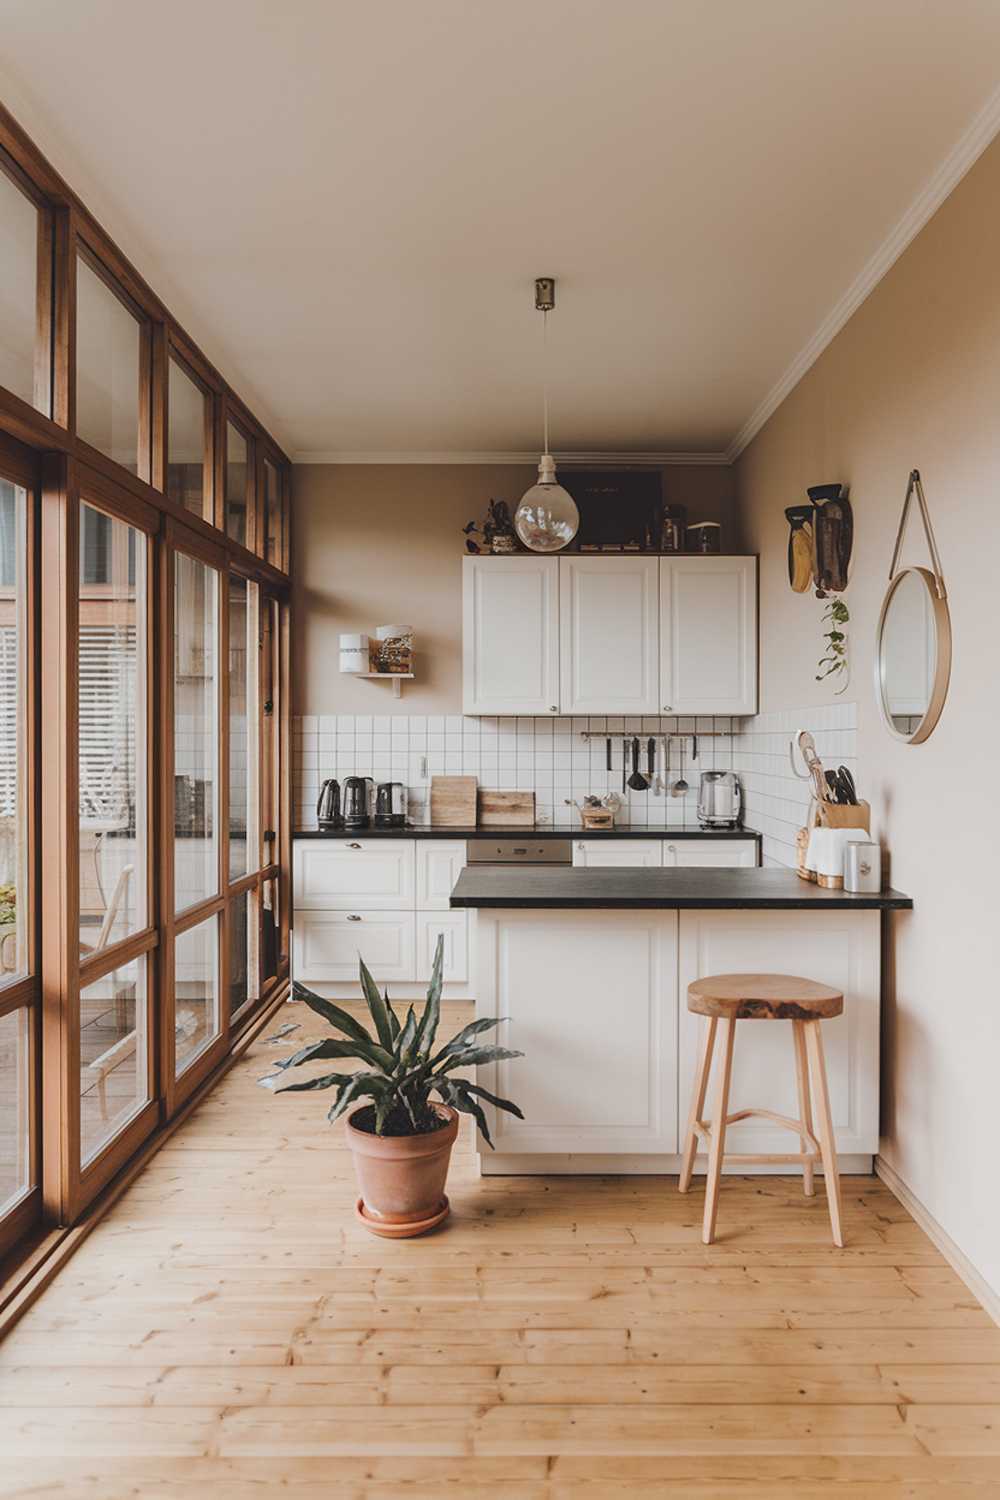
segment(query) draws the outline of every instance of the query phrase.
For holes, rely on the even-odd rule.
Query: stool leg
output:
[[[696,1066],[692,1089],[691,1103],[678,1188],[681,1193],[686,1193],[690,1186],[698,1140],[694,1127],[703,1117],[705,1100],[710,1076],[717,1024],[717,1018],[710,1017],[703,1041],[701,1055]]]
[[[732,1069],[736,1022],[729,1017],[721,1020],[723,1050],[717,1083],[715,1105],[711,1128],[710,1148],[706,1182],[706,1197],[703,1224],[702,1242],[709,1245],[714,1241],[721,1171],[723,1159]]]
[[[803,1032],[804,1023],[800,1021],[792,1021],[793,1030],[798,1094],[799,1118],[811,1135],[813,1130],[808,1069],[805,1040]],[[803,1164],[803,1183],[805,1196],[814,1196],[814,1168],[811,1162]],[[804,1136],[799,1136],[803,1153],[811,1149]]]
[[[811,1066],[813,1090],[816,1107],[818,1130],[832,1232],[835,1244],[840,1248],[844,1245],[841,1223],[841,1204],[839,1174],[825,1067],[820,1021],[803,1022],[809,1061]]]

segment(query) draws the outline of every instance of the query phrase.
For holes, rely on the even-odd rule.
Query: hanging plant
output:
[[[818,670],[815,681],[824,681],[831,678],[839,679],[840,685],[834,689],[837,694],[844,692],[849,684],[850,676],[846,627],[850,619],[848,607],[841,598],[829,600],[821,620],[829,627],[824,633],[825,653],[818,662]]]

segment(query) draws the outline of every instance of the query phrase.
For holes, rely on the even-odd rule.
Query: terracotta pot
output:
[[[418,1236],[443,1221],[448,1212],[448,1201],[444,1192],[452,1148],[458,1133],[459,1115],[453,1108],[436,1102],[431,1108],[448,1123],[436,1131],[407,1136],[381,1136],[356,1128],[352,1120],[365,1106],[351,1112],[346,1119],[346,1130],[361,1193],[357,1210],[359,1220],[374,1233],[396,1238]]]

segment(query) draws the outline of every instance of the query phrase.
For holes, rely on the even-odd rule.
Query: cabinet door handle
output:
[[[662,711],[666,713],[672,712],[671,705],[662,705]]]
[[[671,844],[667,846],[667,852],[673,854],[677,853],[676,846]]]
[[[351,922],[360,922],[362,919],[360,915],[353,914],[349,914],[347,920]]]
[[[550,713],[558,713],[558,706],[554,705],[550,707]]]
[[[360,850],[363,846],[357,842],[351,842],[347,844],[348,848],[355,850]]]

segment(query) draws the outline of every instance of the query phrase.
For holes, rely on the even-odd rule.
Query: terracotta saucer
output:
[[[385,1238],[398,1239],[418,1236],[435,1228],[446,1219],[450,1211],[449,1198],[445,1195],[442,1199],[438,1209],[434,1214],[424,1220],[401,1223],[395,1223],[379,1220],[372,1217],[366,1211],[363,1198],[359,1197],[356,1202],[355,1212],[357,1220],[372,1233]]]

